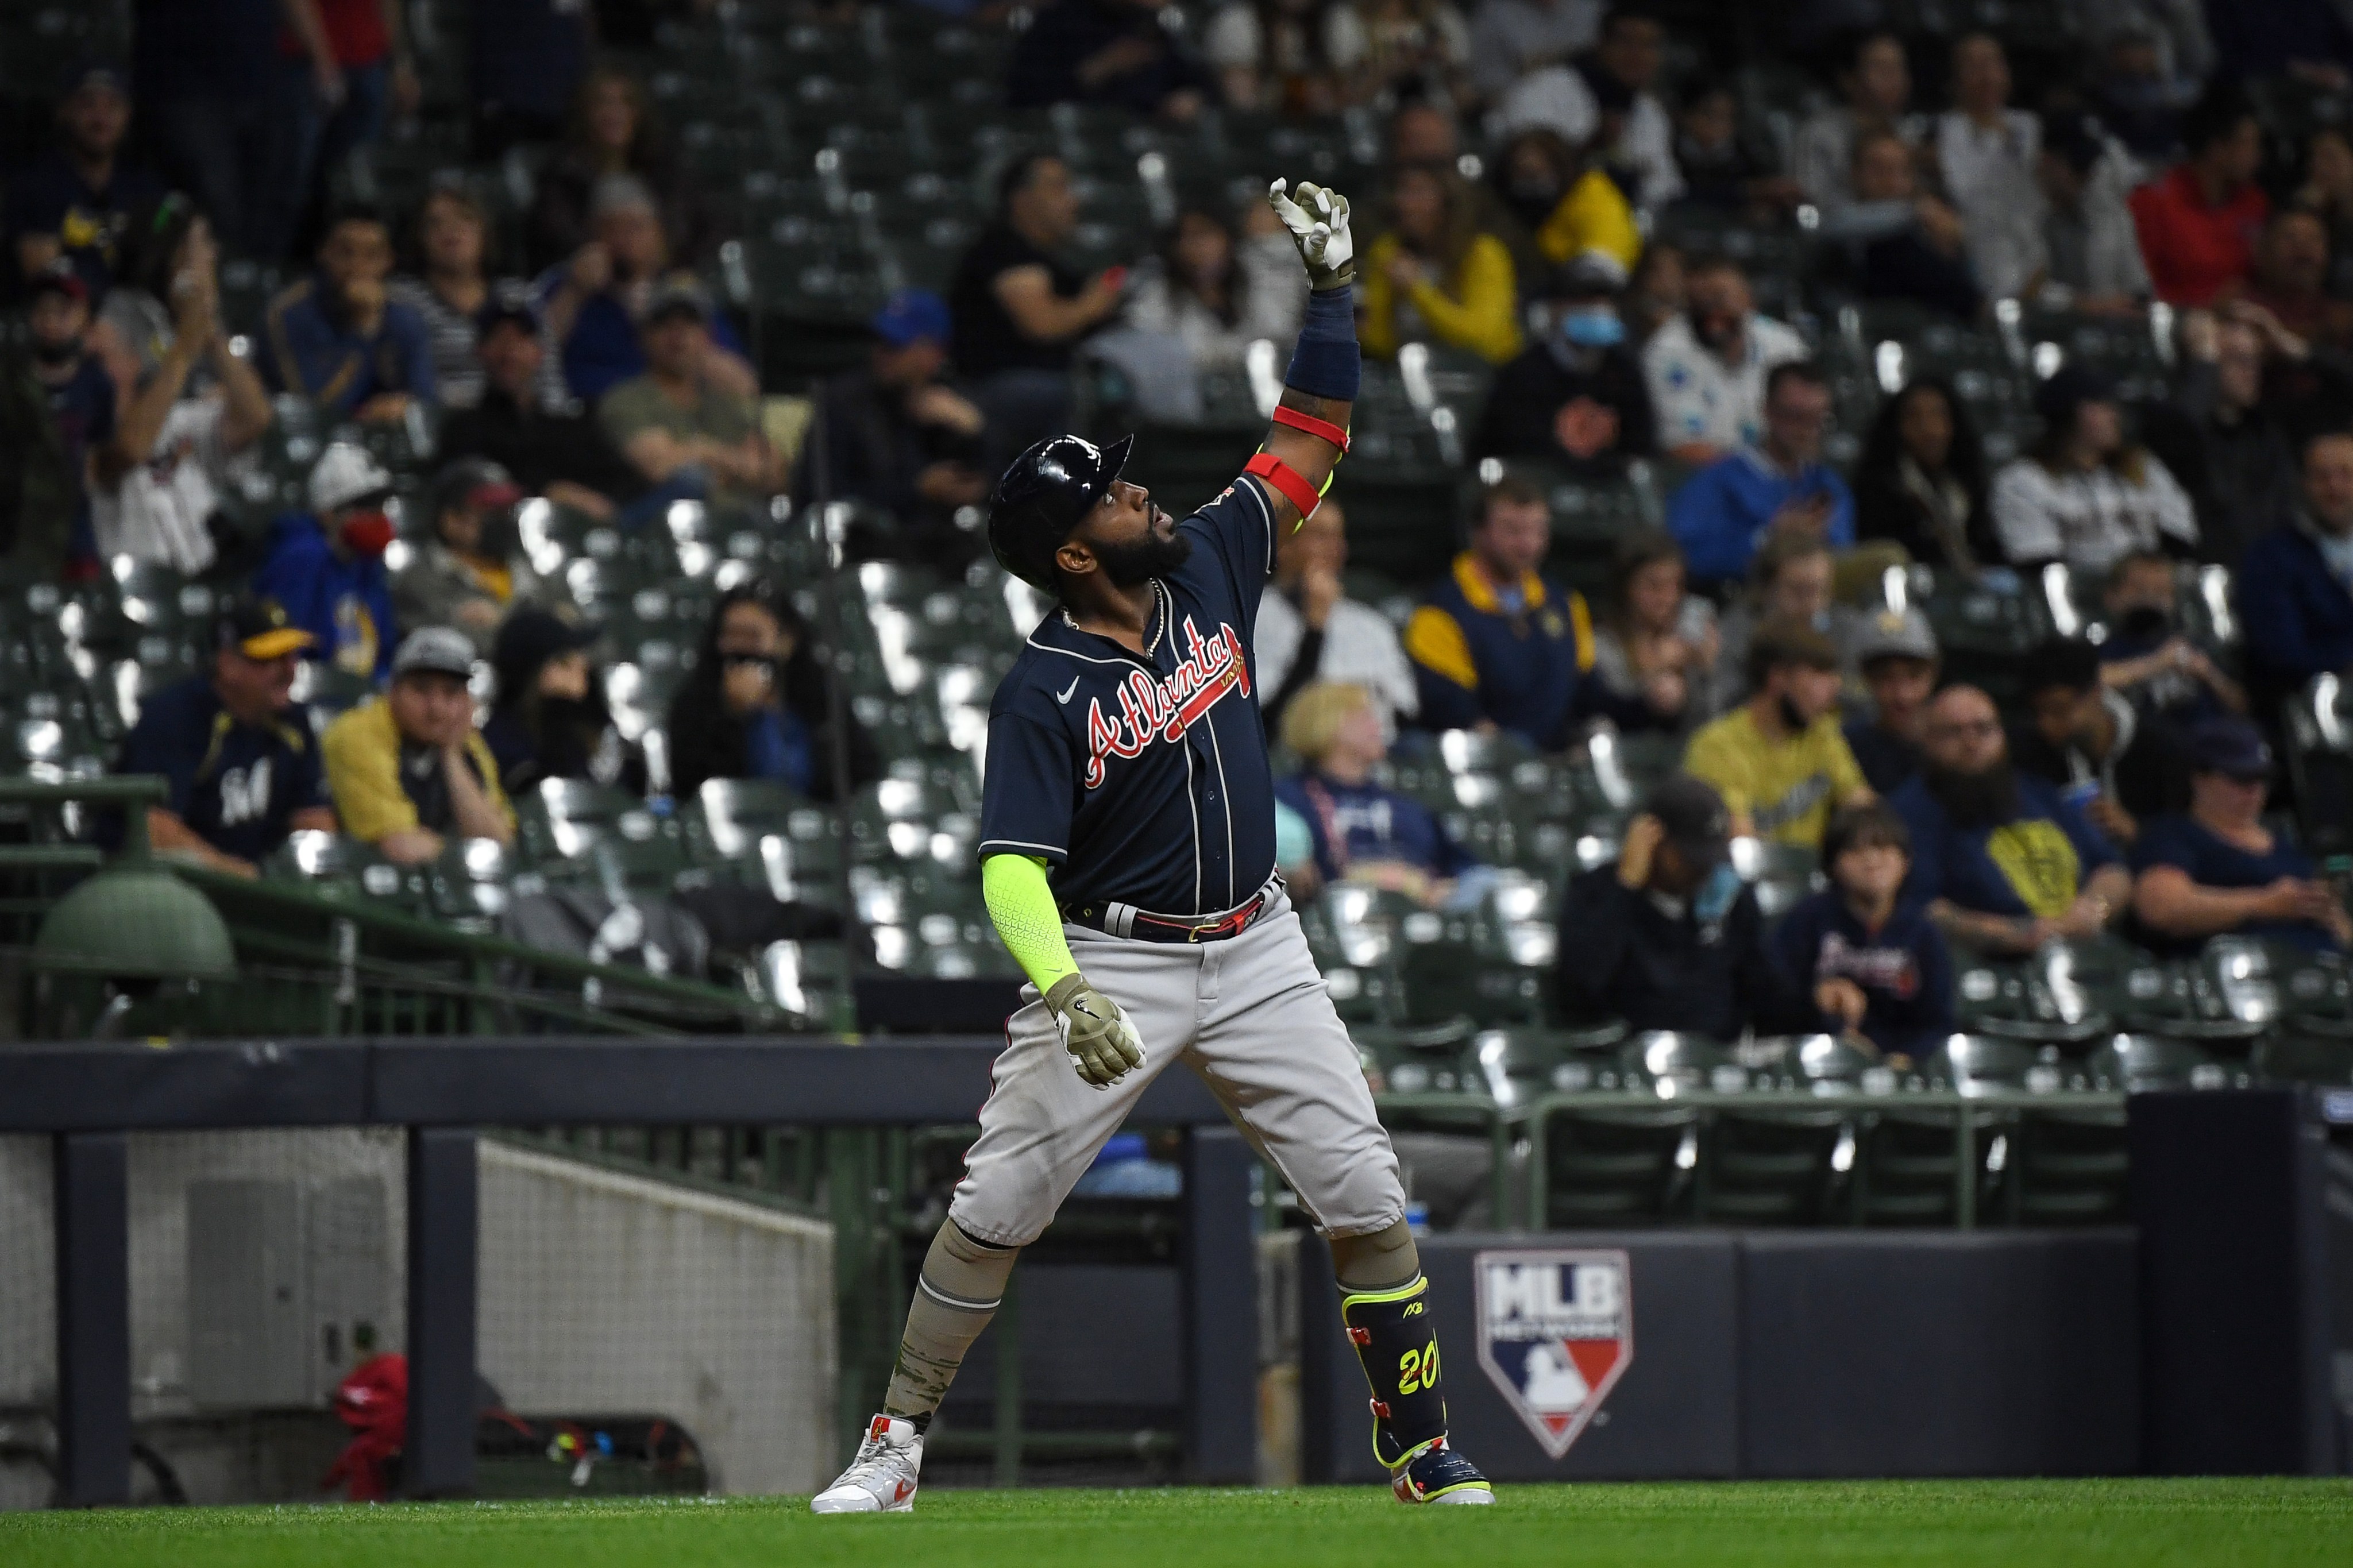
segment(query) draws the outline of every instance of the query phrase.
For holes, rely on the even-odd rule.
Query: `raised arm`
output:
[[[1312,288],[1274,423],[1261,452],[1247,468],[1274,493],[1278,519],[1295,524],[1314,508],[1347,444],[1346,431],[1359,385],[1360,360],[1354,319],[1355,252],[1347,199],[1325,188],[1303,182],[1293,194],[1280,179],[1270,189],[1268,202],[1298,248]]]

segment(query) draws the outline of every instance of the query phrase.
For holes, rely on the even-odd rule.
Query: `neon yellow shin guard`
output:
[[[1440,1360],[1434,1322],[1428,1310],[1426,1279],[1418,1274],[1408,1284],[1389,1289],[1345,1294],[1342,1303],[1342,1319],[1371,1386],[1375,1454],[1385,1467],[1395,1468],[1421,1445],[1446,1434],[1446,1414],[1440,1385]]]

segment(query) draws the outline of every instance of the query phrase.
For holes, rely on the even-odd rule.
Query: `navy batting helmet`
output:
[[[1005,471],[992,499],[987,535],[993,554],[1005,570],[1050,593],[1055,587],[1052,555],[1123,470],[1134,439],[1129,435],[1103,448],[1078,436],[1060,436],[1035,444],[1021,454]]]

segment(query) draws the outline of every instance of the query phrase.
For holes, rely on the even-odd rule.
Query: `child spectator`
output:
[[[1821,863],[1832,885],[1792,908],[1773,935],[1777,958],[1833,1029],[1863,1039],[1880,1055],[1919,1058],[1939,1047],[1953,1029],[1953,969],[1946,941],[1920,908],[1900,897],[1910,868],[1909,835],[1902,817],[1882,802],[1840,811],[1824,831]]]
[[[363,447],[336,441],[322,453],[306,482],[310,511],[279,518],[252,584],[255,595],[283,605],[290,624],[311,634],[316,657],[352,676],[379,678],[389,670],[396,632],[384,556],[396,530],[383,505],[394,491],[391,477]]]

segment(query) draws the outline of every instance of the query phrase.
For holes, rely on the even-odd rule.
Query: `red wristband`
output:
[[[1349,432],[1341,426],[1315,416],[1279,405],[1271,416],[1274,423],[1298,429],[1333,444],[1344,454],[1349,449]]]
[[[1251,458],[1246,466],[1245,473],[1261,478],[1292,503],[1303,519],[1313,514],[1322,500],[1320,493],[1294,469],[1271,453],[1261,452]]]

